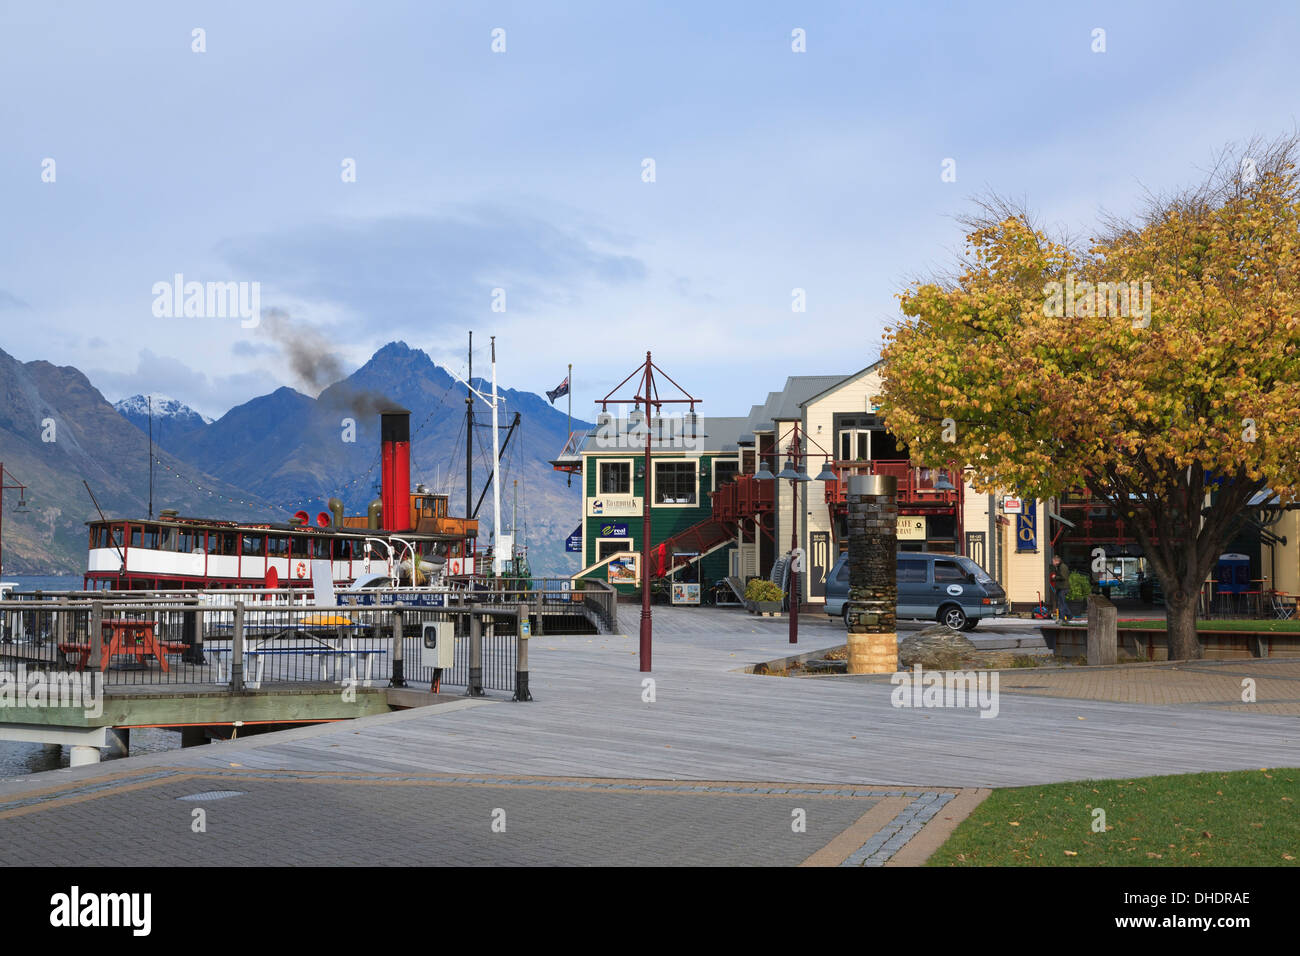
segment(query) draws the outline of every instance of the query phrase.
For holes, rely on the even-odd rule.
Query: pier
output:
[[[494,590],[442,592],[391,589],[341,594],[336,605],[317,605],[309,593],[284,589],[208,592],[72,592],[0,602],[0,739],[69,746],[73,766],[96,762],[104,749],[119,757],[128,754],[131,729],[153,727],[179,729],[184,746],[258,734],[294,726],[346,720],[436,703],[455,695],[529,700],[528,641],[534,635],[607,633],[618,622],[613,590],[594,582],[577,589],[515,586],[502,580]]]

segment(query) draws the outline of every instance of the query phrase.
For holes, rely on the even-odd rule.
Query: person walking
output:
[[[1057,623],[1066,624],[1070,623],[1070,613],[1067,601],[1070,585],[1069,579],[1070,571],[1059,555],[1054,555],[1052,559],[1052,567],[1050,583],[1056,597],[1057,615]]]

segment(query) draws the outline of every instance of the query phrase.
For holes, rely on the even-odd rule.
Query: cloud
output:
[[[255,236],[234,237],[219,244],[216,250],[243,278],[260,281],[280,295],[293,295],[307,301],[342,305],[360,325],[349,332],[423,333],[442,325],[457,328],[491,315],[492,289],[505,288],[508,312],[526,314],[576,302],[586,285],[626,286],[646,278],[645,262],[623,250],[609,233],[578,224],[562,224],[502,205],[481,203],[456,207],[442,214],[339,220]]]
[[[29,303],[0,288],[0,310],[10,309],[19,310],[31,309]]]
[[[249,397],[273,391],[280,384],[261,371],[252,370],[213,376],[191,368],[176,358],[159,356],[147,348],[138,353],[137,368],[133,371],[94,369],[86,369],[86,375],[110,402],[133,395],[151,392],[168,394],[199,412],[214,418],[220,417],[232,406],[247,401]]]

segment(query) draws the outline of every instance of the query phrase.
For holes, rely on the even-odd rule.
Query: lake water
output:
[[[65,747],[0,741],[0,779],[67,767],[69,763],[69,750]],[[179,732],[156,728],[131,730],[130,751],[132,755],[178,749],[181,740]],[[39,590],[80,590],[84,584],[81,575],[50,576],[5,575],[4,581],[17,583],[17,590],[27,592]]]

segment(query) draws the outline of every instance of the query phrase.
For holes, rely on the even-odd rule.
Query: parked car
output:
[[[1006,591],[975,562],[964,556],[924,552],[897,552],[897,618],[902,619],[936,620],[956,630],[974,630],[981,619],[1007,615],[1008,609]],[[831,616],[840,616],[846,620],[849,585],[848,554],[843,553],[826,578],[826,613]]]

